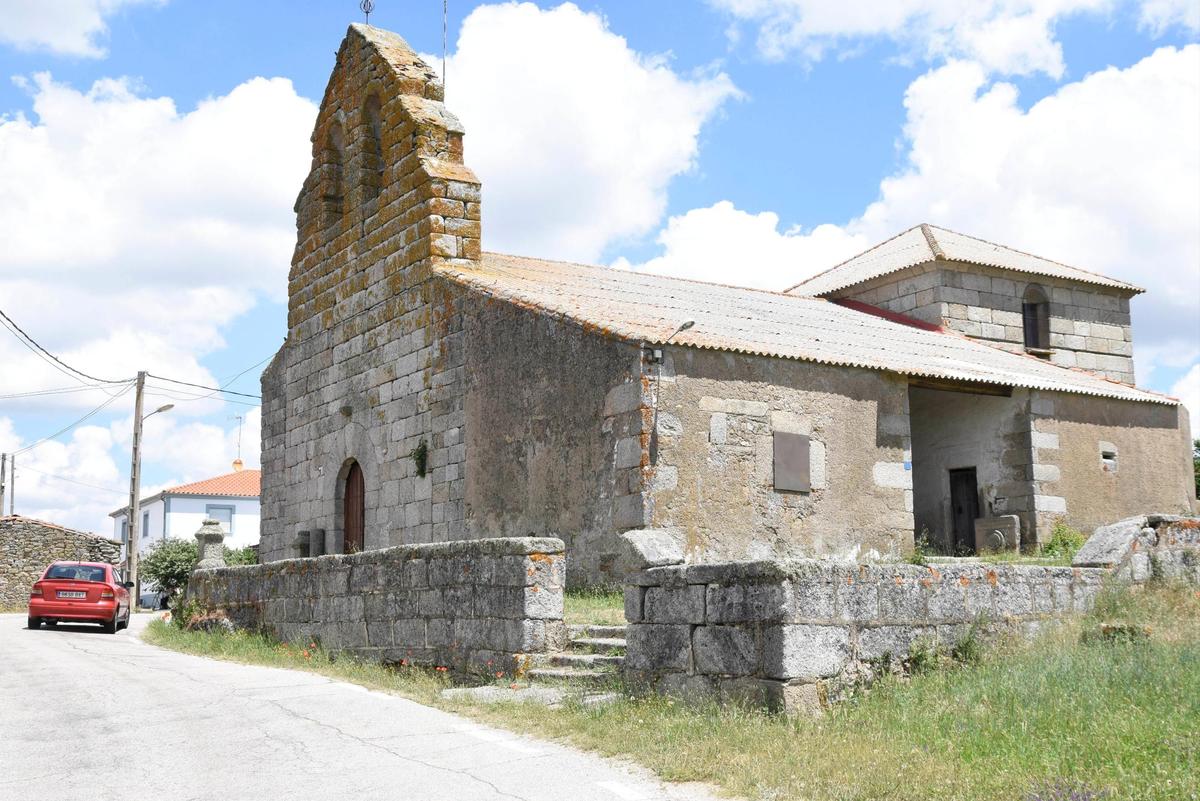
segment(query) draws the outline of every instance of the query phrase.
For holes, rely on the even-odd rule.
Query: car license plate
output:
[[[82,599],[86,598],[86,593],[81,591],[57,591],[57,597],[63,599]]]

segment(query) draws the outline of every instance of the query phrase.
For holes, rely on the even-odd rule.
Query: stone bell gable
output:
[[[435,74],[397,34],[354,23],[341,44],[312,135],[312,167],[296,202],[297,241],[289,277],[288,336],[263,378],[263,426],[262,549],[265,559],[300,555],[311,539],[313,550],[343,551],[346,476],[354,472],[353,488],[361,487],[363,549],[391,545],[375,540],[403,527],[416,542],[447,538],[462,521],[462,474],[445,468],[461,460],[462,394],[455,390],[462,373],[461,316],[454,301],[455,288],[433,277],[437,265],[473,266],[480,250],[480,185],[463,161],[463,127],[443,105],[443,89]]]

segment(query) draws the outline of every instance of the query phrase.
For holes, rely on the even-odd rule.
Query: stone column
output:
[[[195,569],[221,568],[226,566],[224,555],[223,542],[225,534],[218,521],[207,518],[195,535],[198,545],[199,560]]]

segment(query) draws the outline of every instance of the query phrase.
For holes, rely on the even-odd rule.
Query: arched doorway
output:
[[[364,549],[365,484],[362,470],[357,462],[351,462],[344,481],[343,494],[343,522],[344,526],[343,553],[356,553]]]

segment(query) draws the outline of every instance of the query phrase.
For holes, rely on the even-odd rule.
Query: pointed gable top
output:
[[[929,224],[920,224],[901,233],[848,260],[802,282],[786,291],[793,294],[820,296],[923,263],[940,260],[962,262],[1075,281],[1117,289],[1134,295],[1145,291],[1135,285]]]

